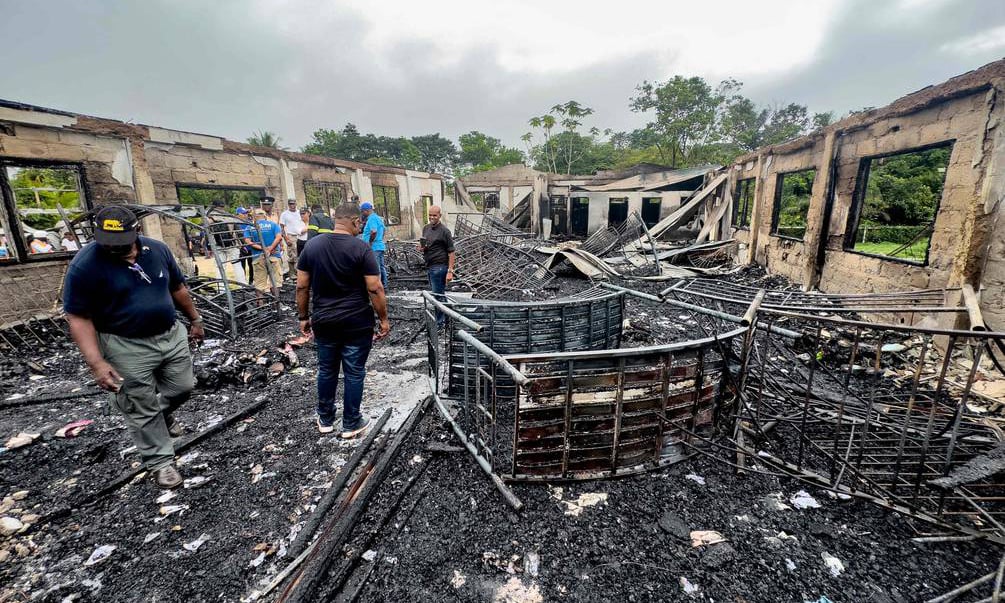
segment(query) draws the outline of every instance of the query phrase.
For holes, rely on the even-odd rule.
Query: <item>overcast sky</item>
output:
[[[560,0],[312,0],[119,0],[0,0],[3,59],[0,63],[0,98],[118,119],[245,140],[256,129],[272,130],[291,148],[300,148],[318,127],[339,128],[352,121],[364,132],[407,136],[437,132],[451,138],[476,128],[516,146],[529,118],[571,98],[595,109],[594,125],[626,131],[646,121],[627,108],[635,86],[644,80],[662,80],[675,75],[698,75],[715,82],[727,76],[743,81],[745,93],[759,103],[799,102],[818,112],[884,105],[898,97],[1005,56],[1005,0],[704,0],[692,2]]]

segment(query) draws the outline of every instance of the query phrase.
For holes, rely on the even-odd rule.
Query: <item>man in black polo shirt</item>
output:
[[[64,283],[63,305],[72,335],[99,386],[114,393],[111,404],[124,416],[145,467],[150,470],[159,488],[175,488],[183,482],[174,465],[174,449],[171,437],[183,434],[171,414],[189,397],[194,381],[188,337],[200,342],[204,336],[201,319],[194,306],[177,263],[166,245],[161,242],[138,235],[136,216],[126,208],[107,205],[95,215],[94,243],[86,245],[71,261]],[[176,319],[176,307],[192,321],[191,334]]]
[[[368,244],[356,237],[360,232],[360,216],[358,207],[351,203],[345,203],[336,208],[333,232],[309,238],[298,261],[296,299],[302,333],[315,335],[318,353],[318,379],[317,426],[322,435],[333,432],[337,406],[335,402],[340,366],[344,373],[344,407],[341,438],[350,439],[363,435],[371,422],[360,413],[366,362],[373,342],[386,337],[390,329],[384,292],[376,259]],[[380,321],[379,331],[374,335],[375,311]]]
[[[442,298],[447,283],[453,280],[455,259],[455,253],[454,244],[450,230],[441,223],[441,207],[433,205],[428,208],[429,223],[423,227],[419,248],[423,254],[427,267],[431,291],[438,299]],[[437,309],[436,314],[438,326],[443,326],[445,322],[445,316]]]

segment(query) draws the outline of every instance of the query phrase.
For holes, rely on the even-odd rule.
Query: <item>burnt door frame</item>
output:
[[[577,236],[587,236],[589,232],[589,207],[590,203],[588,197],[575,197],[570,199],[571,208],[570,215],[570,234]]]
[[[646,197],[642,199],[641,216],[646,226],[650,228],[659,222],[660,218],[662,199],[661,197]]]

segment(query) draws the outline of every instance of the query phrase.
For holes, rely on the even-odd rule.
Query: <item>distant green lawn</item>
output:
[[[902,243],[888,242],[860,243],[856,243],[854,247],[854,251],[876,255],[883,255],[905,260],[919,262],[924,262],[926,252],[929,242],[929,238],[925,237],[917,241],[907,248],[901,251],[896,256],[890,255],[903,244]]]

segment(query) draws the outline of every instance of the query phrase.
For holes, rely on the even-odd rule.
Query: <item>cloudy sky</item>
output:
[[[437,132],[451,138],[476,128],[518,146],[528,118],[571,98],[596,109],[594,125],[622,130],[640,126],[645,118],[628,111],[628,99],[642,80],[661,80],[677,74],[742,80],[745,93],[759,103],[799,102],[817,111],[880,106],[902,95],[1005,56],[1005,0],[704,0],[691,2],[562,0],[106,0],[1,0],[0,38],[4,48],[0,71],[0,98],[101,116],[243,140],[256,129],[272,130],[294,149],[304,144],[318,127],[339,128],[351,121],[363,131],[407,136]]]

